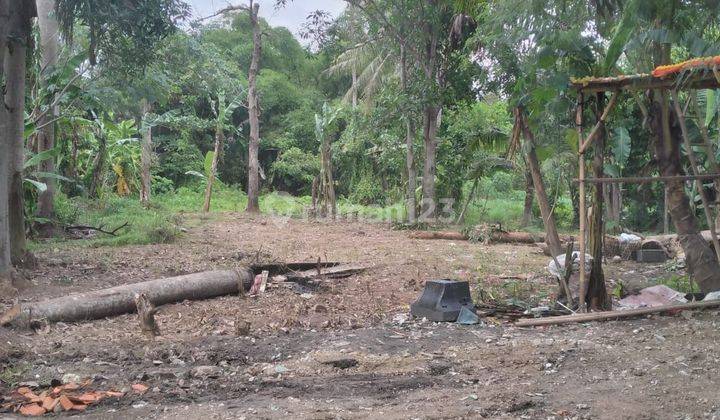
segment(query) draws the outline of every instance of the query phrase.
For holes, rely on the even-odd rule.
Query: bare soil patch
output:
[[[79,241],[48,245],[38,253],[39,268],[25,273],[35,286],[21,293],[22,300],[36,300],[172,275],[272,261],[342,261],[370,265],[369,271],[310,290],[275,287],[259,298],[227,297],[162,306],[156,316],[162,335],[153,342],[143,335],[134,314],[83,323],[47,325],[33,332],[0,331],[0,394],[7,394],[18,382],[36,382],[40,389],[69,373],[94,380],[90,387],[130,391],[131,384],[144,383],[149,392],[105,400],[89,407],[83,416],[102,418],[419,418],[711,418],[720,416],[718,311],[709,311],[611,322],[524,330],[491,318],[476,327],[406,320],[409,304],[418,296],[426,279],[452,278],[470,281],[474,297],[482,293],[511,294],[541,302],[551,299],[556,285],[546,274],[547,259],[536,247],[520,245],[483,245],[469,242],[409,239],[407,233],[367,223],[326,223],[224,214],[209,219],[189,218],[189,232],[174,244],[87,249]],[[669,275],[661,266],[625,262],[607,265],[608,277],[643,287],[652,278]],[[250,323],[249,336],[238,328]],[[13,302],[5,298],[2,310]]]

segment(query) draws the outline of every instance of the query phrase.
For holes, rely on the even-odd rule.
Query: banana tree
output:
[[[322,204],[322,215],[328,215],[328,206],[330,206],[331,217],[335,218],[337,213],[337,208],[333,174],[332,169],[332,159],[330,147],[331,145],[330,137],[328,132],[330,127],[337,118],[342,108],[332,108],[325,102],[321,113],[315,115],[315,131],[316,139],[320,145],[320,152],[321,164],[319,184],[319,197]]]
[[[225,130],[229,128],[233,131],[237,131],[236,127],[230,127],[231,120],[233,112],[242,104],[242,98],[238,95],[233,98],[229,102],[224,91],[220,91],[217,96],[217,101],[211,100],[213,114],[215,115],[215,135],[214,152],[207,154],[205,160],[207,169],[208,155],[211,159],[210,170],[206,177],[206,185],[203,212],[209,212],[214,181],[217,176],[217,171],[218,161],[221,155],[225,138]]]

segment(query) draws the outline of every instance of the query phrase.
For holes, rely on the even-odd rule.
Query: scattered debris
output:
[[[549,262],[547,268],[552,275],[559,278],[563,278],[565,273],[565,267],[566,255],[563,254],[558,256]],[[573,251],[571,259],[572,263],[573,273],[579,273],[580,268],[579,263],[579,257],[580,253],[577,251]],[[589,274],[591,270],[593,257],[589,254],[585,254],[585,270],[586,274]],[[557,266],[555,261],[555,260],[557,260]]]
[[[353,358],[339,358],[341,359],[336,359],[324,361],[320,362],[323,364],[332,366],[339,369],[347,369],[358,365],[358,361]]]
[[[688,302],[684,294],[676,291],[671,288],[664,285],[657,285],[640,290],[639,294],[627,296],[619,301],[618,305],[621,309],[630,308],[655,307],[664,305]]]
[[[313,269],[302,271],[293,271],[285,274],[285,281],[305,283],[312,280],[335,279],[345,278],[364,272],[369,267],[365,266],[347,264],[330,267],[331,268],[323,268],[319,265]]]
[[[625,245],[623,244],[637,243],[643,241],[642,237],[639,236],[634,234],[622,232],[618,237],[619,243]]]
[[[708,293],[703,299],[703,301],[707,301],[716,300],[720,299],[720,291],[713,291],[715,292]]]
[[[8,396],[3,397],[0,407],[0,412],[15,412],[25,416],[41,416],[47,413],[66,411],[83,411],[90,405],[110,397],[118,398],[124,396],[124,393],[115,391],[92,391],[84,389],[92,382],[88,380],[81,384],[73,382],[53,387],[36,394],[29,387],[23,386],[19,387]]]
[[[98,232],[112,236],[117,236],[117,232],[130,225],[127,221],[122,224],[114,229],[110,230],[105,230],[103,225],[98,227],[88,226],[83,225],[67,226],[64,227],[65,232],[67,232],[69,237],[77,239],[85,239],[94,237],[94,232]]]
[[[521,327],[550,325],[580,322],[601,321],[635,317],[644,315],[660,313],[678,313],[684,310],[701,309],[711,308],[720,306],[720,300],[693,302],[633,309],[613,311],[608,311],[543,318],[521,320],[515,323],[515,326]]]
[[[222,373],[222,369],[218,366],[211,366],[207,365],[205,366],[197,366],[191,370],[191,376],[195,378],[216,378],[220,377]]]
[[[259,289],[259,294],[264,294],[267,287],[267,283],[268,279],[269,271],[265,270],[260,273],[261,279]]]
[[[248,321],[242,318],[238,318],[235,322],[236,334],[238,336],[248,336],[250,335],[251,327],[251,322]]]
[[[140,394],[144,394],[149,388],[149,387],[145,385],[140,383],[136,383],[131,386],[131,389],[136,393]]]
[[[475,325],[481,322],[477,314],[472,310],[465,306],[461,307],[456,323],[463,325]]]

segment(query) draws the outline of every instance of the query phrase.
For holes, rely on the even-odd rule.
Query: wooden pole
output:
[[[513,324],[518,327],[553,325],[581,322],[611,320],[634,317],[651,314],[676,311],[712,308],[720,306],[720,300],[712,300],[708,301],[703,301],[643,308],[615,311],[607,311],[590,313],[574,315],[570,315],[532,319],[523,319]]]
[[[669,205],[668,188],[665,184],[663,189],[664,193],[663,216],[663,228],[664,234],[668,234],[669,230],[670,214],[668,209]]]
[[[578,303],[580,312],[586,312],[585,298],[587,289],[587,280],[585,270],[586,256],[586,240],[585,233],[587,217],[587,213],[585,198],[585,172],[584,151],[581,147],[578,152],[579,180],[579,248],[580,252],[579,259],[579,279],[580,285],[579,290]],[[578,135],[578,141],[582,141],[583,137],[583,95],[581,92],[578,97],[578,102],[576,108],[576,127]]]
[[[591,272],[587,282],[586,297],[590,310],[611,310],[611,301],[608,295],[603,270],[604,211],[604,184],[594,184],[592,191],[592,212],[588,227],[588,246],[593,259]],[[593,176],[597,178],[603,177],[606,136],[605,126],[603,124],[595,137],[593,160],[592,164]],[[605,99],[605,93],[597,93],[596,98],[597,110],[596,118],[601,118],[598,114]]]
[[[677,114],[682,135],[687,151],[692,170],[695,176],[699,175],[699,167],[698,162],[692,147],[687,128],[686,120],[679,103],[679,96],[677,91],[673,89],[672,93],[674,106]],[[698,179],[695,180],[703,206],[703,210],[712,236],[712,240],[717,259],[720,263],[720,243],[717,236],[715,222],[710,212],[709,204],[709,200],[703,186],[702,182]]]
[[[588,138],[583,141],[583,137],[578,138],[581,143],[579,150],[582,155],[587,149],[600,132],[601,129],[604,125],[607,118],[609,114],[613,109],[617,101],[619,95],[619,91],[615,91],[610,100],[608,104],[605,108],[600,118],[595,125],[588,136]]]

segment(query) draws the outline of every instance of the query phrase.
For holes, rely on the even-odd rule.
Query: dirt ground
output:
[[[37,252],[40,268],[26,273],[35,285],[21,294],[21,300],[37,300],[162,277],[259,262],[328,260],[365,264],[370,268],[365,273],[308,290],[277,286],[258,298],[227,297],[162,306],[157,315],[162,335],[152,342],[143,336],[134,314],[90,322],[46,325],[31,333],[0,329],[0,395],[7,395],[18,383],[27,382],[41,390],[63,377],[92,378],[89,389],[125,391],[125,397],[102,400],[79,415],[91,418],[313,418],[637,418],[720,418],[720,336],[718,311],[686,312],[673,317],[656,316],[631,320],[537,328],[518,328],[506,321],[486,317],[480,325],[467,326],[408,319],[409,304],[417,298],[427,279],[450,278],[470,281],[474,297],[495,295],[550,303],[555,286],[546,273],[547,258],[534,246],[486,245],[467,242],[409,239],[407,232],[390,230],[387,226],[357,222],[330,223],[225,214],[206,219],[191,215],[185,218],[186,233],[173,244],[90,249],[78,242],[48,244]],[[608,280],[622,279],[640,288],[651,278],[669,275],[662,266],[624,262],[606,265]],[[139,382],[150,387],[144,395],[132,392],[130,386]],[[238,327],[250,322],[250,335],[238,335]],[[0,309],[7,309],[13,300],[4,296]]]

